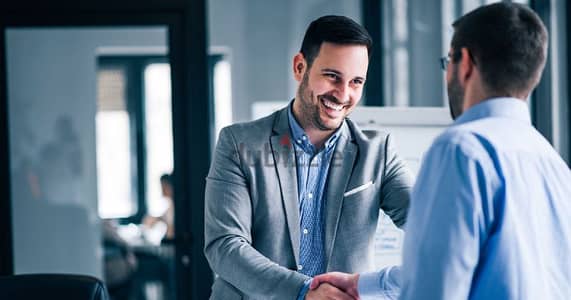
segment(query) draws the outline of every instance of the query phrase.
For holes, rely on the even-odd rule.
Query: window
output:
[[[163,214],[169,205],[162,195],[160,177],[173,172],[173,145],[170,66],[165,55],[149,56],[120,56],[104,56],[99,58],[99,110],[97,118],[97,139],[99,190],[99,213],[102,218],[135,218],[128,221],[139,222],[144,215],[158,216]],[[232,119],[231,101],[230,64],[226,54],[214,54],[209,57],[211,71],[215,85],[212,91],[216,106],[224,109],[217,110],[215,127],[217,131],[230,123]]]
[[[226,54],[211,54],[209,57],[209,66],[212,76],[212,97],[214,101],[214,113],[215,111],[214,120],[215,122],[214,127],[215,131],[214,140],[216,140],[221,129],[228,125],[232,124],[232,96],[231,92],[232,88],[231,79],[231,66],[228,58]]]
[[[447,106],[447,100],[444,74],[440,73],[438,58],[447,53],[453,32],[452,23],[462,15],[482,5],[500,1],[478,0],[442,0],[438,6],[429,1],[415,0],[390,0],[382,2],[381,15],[382,23],[381,27],[383,40],[382,55],[382,78],[369,78],[369,84],[374,84],[374,80],[382,80],[383,92],[381,104],[389,106]],[[528,5],[528,1],[515,1]],[[377,105],[377,101],[366,101]],[[370,31],[375,32],[375,28]]]
[[[162,174],[171,173],[173,168],[173,153],[170,67],[164,55],[149,56],[145,55],[100,56],[98,60],[99,65],[97,131],[97,149],[99,213],[102,218],[129,218],[129,222],[137,223],[147,214],[156,216],[160,215],[166,210],[168,202],[162,197],[160,179]]]
[[[115,218],[133,215],[137,210],[137,203],[133,199],[131,187],[130,133],[129,116],[126,106],[126,76],[124,68],[103,68],[98,71],[98,88],[96,122],[97,177],[98,207],[99,215],[103,218]]]
[[[146,153],[146,181],[147,191],[146,204],[149,215],[158,216],[162,214],[168,207],[168,203],[162,196],[160,182],[161,175],[172,172],[173,168],[173,150],[172,127],[171,92],[170,67],[168,63],[151,63],[145,67],[144,74],[144,84]]]

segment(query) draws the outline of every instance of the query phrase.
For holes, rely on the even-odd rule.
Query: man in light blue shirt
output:
[[[547,32],[539,17],[526,6],[510,3],[498,3],[479,8],[457,20],[449,54],[441,63],[447,71],[448,93],[454,124],[437,138],[426,155],[412,195],[406,230],[402,270],[395,266],[376,273],[350,275],[341,273],[326,274],[313,279],[312,288],[325,281],[341,288],[356,298],[371,299],[414,299],[571,299],[571,171],[551,146],[532,126],[526,100],[539,81],[547,56]]]

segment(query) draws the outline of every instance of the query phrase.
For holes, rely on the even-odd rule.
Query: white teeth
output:
[[[343,108],[343,105],[338,105],[328,100],[324,99],[323,98],[323,102],[326,107],[339,111]]]

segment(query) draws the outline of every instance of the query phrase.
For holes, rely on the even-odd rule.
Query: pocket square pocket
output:
[[[369,181],[369,182],[354,188],[344,193],[344,197],[346,197],[360,192],[372,186],[374,183],[373,181]]]

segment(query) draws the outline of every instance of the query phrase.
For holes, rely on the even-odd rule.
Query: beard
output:
[[[335,124],[332,126],[325,123],[321,118],[320,106],[321,98],[324,98],[336,103],[341,103],[336,97],[328,94],[317,96],[308,88],[309,75],[309,69],[304,75],[297,93],[300,100],[301,116],[298,116],[303,120],[300,120],[304,126],[309,125],[321,131],[329,131],[337,129],[342,124]]]
[[[465,93],[464,89],[461,86],[458,77],[458,68],[454,66],[452,79],[450,81],[447,85],[448,98],[449,102],[449,106],[452,119],[454,120],[462,114],[463,105]]]

